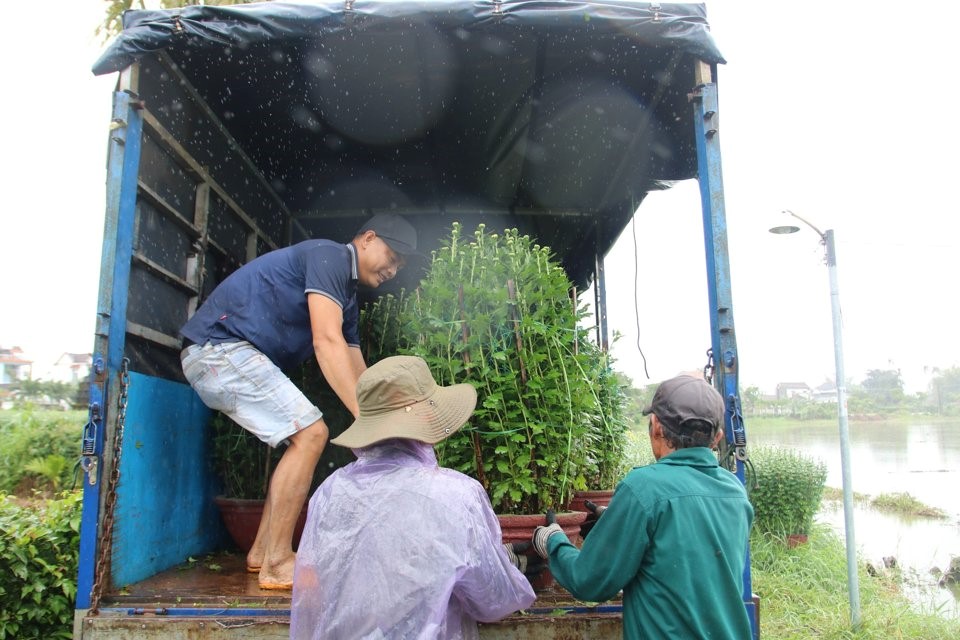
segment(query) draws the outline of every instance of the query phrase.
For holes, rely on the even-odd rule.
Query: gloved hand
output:
[[[597,505],[589,500],[585,500],[584,503],[589,513],[589,515],[581,525],[580,532],[581,538],[585,539],[597,522],[607,508],[606,506]]]
[[[541,572],[545,566],[543,559],[537,556],[531,557],[525,553],[532,547],[530,541],[521,542],[506,544],[504,546],[508,556],[513,564],[526,576],[532,576]]]
[[[555,516],[552,510],[546,511],[546,526],[541,525],[535,528],[532,540],[533,547],[540,557],[546,559],[548,556],[547,541],[550,536],[559,533],[565,535],[562,529],[556,522]]]

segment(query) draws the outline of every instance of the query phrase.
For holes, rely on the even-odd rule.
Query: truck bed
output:
[[[84,638],[110,639],[139,638],[289,638],[290,592],[260,590],[256,574],[246,572],[244,554],[222,552],[203,556],[102,597],[99,615],[82,619]],[[578,602],[559,585],[538,592],[534,606],[496,623],[480,625],[480,637],[489,640],[539,639],[621,638],[622,634],[622,606],[619,600],[599,604]]]
[[[221,552],[200,557],[195,560],[159,573],[145,580],[128,586],[115,593],[103,596],[101,608],[145,609],[150,610],[169,608],[216,608],[220,607],[239,608],[275,609],[288,615],[290,604],[290,591],[262,591],[258,585],[258,574],[246,572],[245,556],[239,553]]]

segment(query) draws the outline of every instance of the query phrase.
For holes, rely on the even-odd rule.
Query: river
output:
[[[907,518],[881,513],[866,504],[857,503],[854,510],[855,541],[860,558],[883,568],[883,557],[894,556],[905,575],[913,577],[905,583],[905,592],[919,611],[936,611],[945,616],[960,618],[960,590],[939,588],[930,572],[932,568],[946,569],[952,556],[960,556],[960,420],[945,422],[916,418],[903,422],[850,423],[851,478],[853,491],[875,497],[882,493],[906,492],[925,504],[939,508],[949,515],[946,519]],[[827,486],[842,487],[838,425],[812,426],[801,422],[770,426],[764,425],[751,429],[750,420],[745,419],[749,444],[776,446],[793,449],[824,462],[828,470]],[[842,537],[845,529],[842,502],[819,512],[817,520],[831,525]]]

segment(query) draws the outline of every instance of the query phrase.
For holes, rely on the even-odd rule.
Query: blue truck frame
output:
[[[202,260],[209,247],[191,248],[208,240],[221,254],[222,270],[313,232],[271,188],[247,150],[243,150],[187,76],[185,60],[169,57],[183,42],[182,33],[192,22],[226,24],[250,19],[260,26],[279,18],[267,7],[196,7],[183,10],[131,12],[125,20],[130,38],[121,37],[95,68],[96,73],[119,72],[109,133],[106,212],[88,421],[82,432],[83,505],[77,604],[77,637],[97,637],[83,626],[93,613],[135,617],[144,613],[101,604],[104,592],[142,579],[224,544],[223,532],[212,501],[216,484],[207,466],[208,444],[205,432],[210,413],[187,385],[168,370],[148,364],[151,354],[163,353],[169,362],[179,349],[173,320],[154,328],[142,316],[163,315],[163,310],[141,311],[150,296],[182,295],[189,310],[195,309],[204,291]],[[716,79],[718,57],[700,42],[689,52],[695,60],[673,83],[682,87],[690,108],[685,124],[695,144],[695,176],[700,184],[711,325],[712,382],[725,398],[727,453],[737,476],[745,482],[746,438],[738,390],[738,365],[721,164],[718,93]],[[585,235],[581,228],[554,235],[574,281],[594,284],[599,343],[607,345],[606,286],[603,255],[633,215],[640,196],[623,205],[620,217],[596,214],[589,223],[593,239],[589,252],[568,239]],[[142,88],[165,74],[174,77],[178,101],[193,101],[196,114],[211,121],[208,137],[219,137],[210,156],[223,151],[228,167],[217,174],[217,159],[203,158],[178,129],[176,117],[152,108],[163,92],[145,96]],[[705,25],[702,6],[619,2],[625,19],[640,11],[654,29],[669,17]],[[203,225],[214,215],[213,202],[245,225],[242,241],[217,243]],[[186,231],[185,270],[170,266],[157,246],[176,235],[165,230],[151,240],[161,218]],[[226,611],[184,606],[167,608],[163,614],[196,619],[229,616],[278,616],[276,608],[238,607]],[[257,193],[245,201],[225,187],[228,174],[248,170]],[[744,573],[744,603],[759,638],[759,623],[748,558]],[[180,207],[170,185],[186,174],[196,186],[196,199]],[[156,34],[158,24],[170,24],[170,44],[138,39],[137,28],[147,26]],[[507,216],[523,207],[472,213],[474,221],[515,222]],[[286,219],[280,232],[266,230],[275,223],[269,214],[257,214],[257,209],[282,211]],[[594,3],[572,3],[589,16]],[[504,11],[504,3],[494,2],[491,16]],[[354,228],[353,219],[340,220],[343,229]],[[583,262],[571,262],[580,253],[587,254]],[[150,171],[163,176],[151,184]],[[414,2],[409,11],[423,11]],[[450,7],[470,4],[450,1]],[[149,345],[138,350],[131,343]]]

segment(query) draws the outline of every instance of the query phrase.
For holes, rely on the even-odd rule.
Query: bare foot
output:
[[[265,551],[263,546],[258,546],[255,544],[248,553],[246,557],[246,561],[247,571],[253,573],[259,573],[264,559]]]
[[[276,590],[292,590],[295,559],[295,554],[291,553],[287,558],[277,563],[265,561],[259,572],[259,585],[261,589]]]

